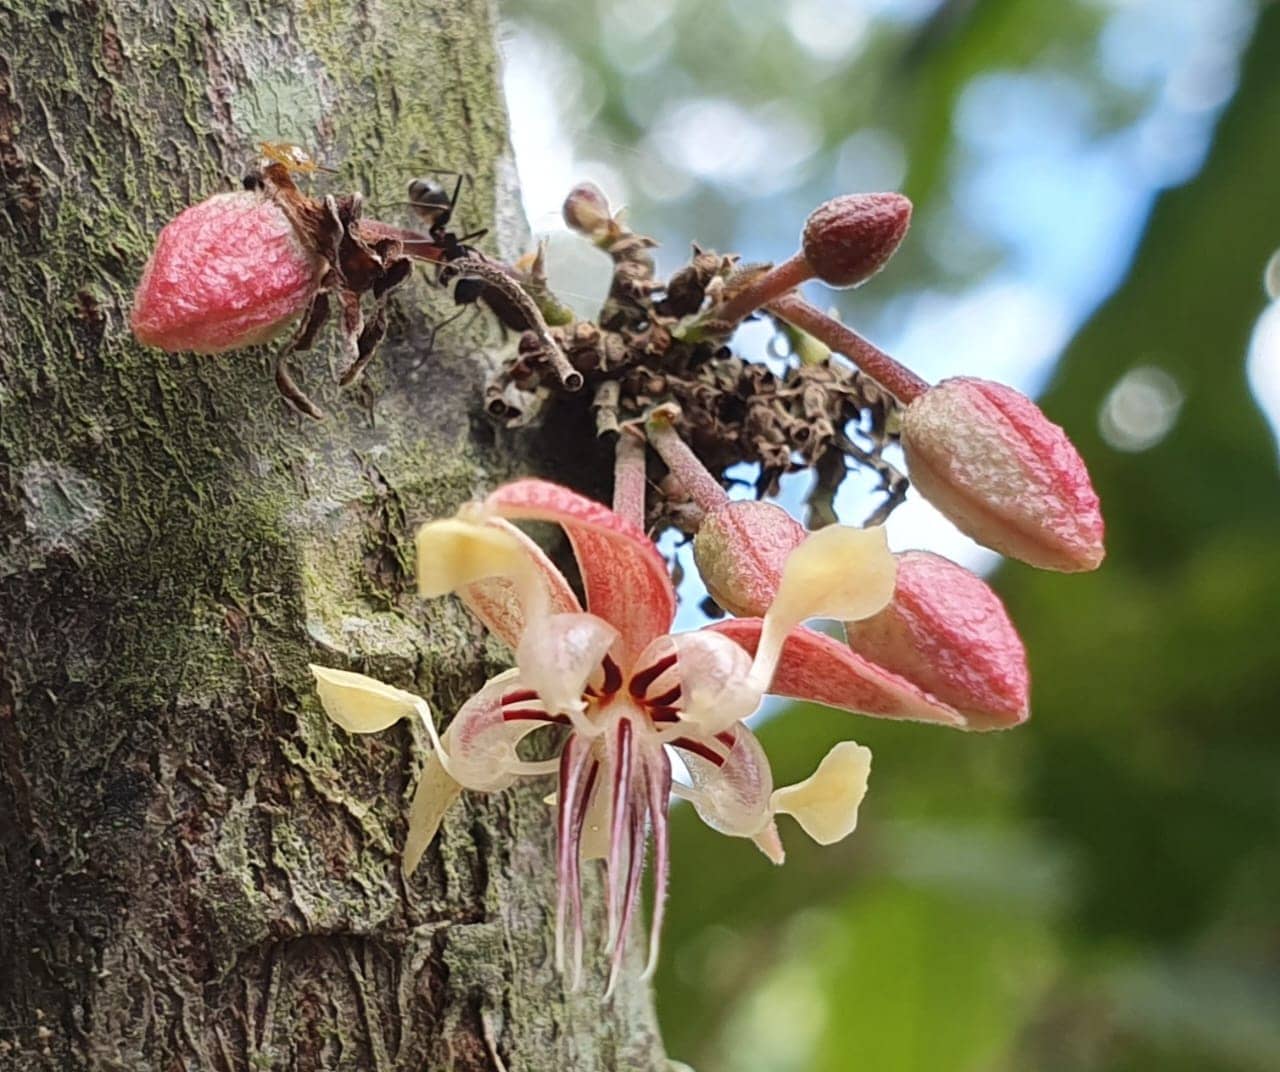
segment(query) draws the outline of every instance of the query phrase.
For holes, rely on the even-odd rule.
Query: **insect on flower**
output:
[[[259,151],[266,162],[272,162],[284,166],[289,172],[309,175],[319,172],[333,173],[333,169],[323,166],[304,148],[292,143],[266,141],[259,143]]]
[[[294,382],[286,359],[289,353],[309,349],[329,315],[332,296],[338,304],[347,359],[337,379],[344,387],[358,378],[385,332],[387,296],[409,276],[414,258],[438,260],[426,235],[363,218],[360,194],[309,196],[298,189],[291,175],[326,170],[303,149],[284,143],[263,143],[263,164],[244,178],[242,192],[217,194],[185,209],[162,229],[134,296],[131,324],[137,340],[160,349],[213,354],[269,342],[296,322],[297,329],[276,358],[276,382],[287,402],[317,420],[324,414]],[[373,310],[367,318],[361,304],[366,292],[373,296]]]
[[[556,960],[563,969],[571,923],[575,986],[582,961],[581,860],[604,858],[611,989],[616,979],[638,898],[646,841],[652,839],[655,894],[648,971],[655,967],[669,864],[667,810],[671,793],[686,798],[714,830],[752,840],[776,863],[784,859],[774,815],[790,813],[817,842],[831,844],[853,831],[869,771],[870,751],[848,741],[836,745],[806,781],[774,790],[768,758],[743,721],[769,692],[869,714],[965,726],[958,711],[852,651],[847,644],[801,625],[807,618],[862,619],[884,608],[894,592],[895,563],[881,530],[833,526],[809,535],[790,555],[767,613],[671,636],[676,598],[664,560],[635,520],[634,502],[620,514],[556,484],[528,478],[505,485],[452,518],[425,524],[417,535],[419,589],[426,597],[455,593],[486,626],[515,650],[517,667],[490,680],[438,735],[425,700],[358,674],[313,666],[322,703],[331,718],[352,732],[377,732],[403,717],[420,717],[435,744],[413,802],[403,868],[412,873],[437,830],[444,812],[463,788],[495,792],[522,776],[557,775],[558,890]],[[585,611],[562,573],[512,521],[556,522],[564,529],[577,559],[586,595]],[[521,758],[516,748],[533,730],[558,726],[559,756],[539,763]],[[688,770],[689,784],[672,781],[672,751]]]
[[[451,193],[437,181],[424,177],[416,178],[409,183],[407,205],[426,226],[429,242],[409,247],[438,263],[437,282],[445,286],[456,280],[453,293],[455,303],[460,306],[481,304],[492,312],[504,327],[517,333],[532,332],[539,337],[539,343],[545,345],[546,326],[535,304],[521,286],[520,273],[501,262],[487,256],[469,243],[487,234],[487,228],[459,235],[449,229],[466,177],[462,173],[440,172],[457,176]]]

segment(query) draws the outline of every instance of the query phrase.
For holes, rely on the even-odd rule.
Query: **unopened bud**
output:
[[[764,616],[774,599],[787,557],[806,538],[806,530],[783,509],[773,504],[759,501],[728,501],[705,517],[694,539],[694,561],[708,592],[721,607],[738,616]]]
[[[803,249],[805,257],[817,277],[829,285],[838,288],[853,287],[863,282],[880,270],[897,249],[909,228],[913,204],[905,197],[895,193],[846,194],[825,202],[809,215],[803,233]]]
[[[269,341],[306,307],[316,292],[321,260],[306,249],[283,211],[273,200],[257,192],[219,193],[183,211],[162,229],[135,293],[131,317],[132,332],[139,342],[168,351],[215,353]]]
[[[603,192],[594,183],[584,182],[574,187],[564,201],[562,211],[563,219],[569,228],[590,238],[598,238],[605,234],[614,225],[609,203]]]
[[[1065,571],[1095,570],[1104,557],[1102,516],[1086,467],[1063,430],[1048,420],[1032,401],[1009,387],[975,378],[954,378],[927,390],[908,405],[902,420],[902,441],[911,480],[920,493],[964,532],[983,545],[1037,567]]]
[[[970,729],[999,729],[1017,725],[1028,717],[1029,678],[1024,647],[998,596],[981,578],[944,558],[927,552],[911,551],[899,555],[894,595],[889,605],[869,618],[846,623],[847,640],[856,653],[895,673],[958,710]]]

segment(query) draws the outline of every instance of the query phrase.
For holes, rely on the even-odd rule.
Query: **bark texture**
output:
[[[476,176],[461,223],[490,227],[507,254],[521,236],[497,77],[495,12],[487,0],[382,0],[378,4],[73,0],[56,5],[0,0],[0,836],[0,1070],[663,1069],[647,988],[631,977],[607,1005],[597,959],[580,994],[569,995],[551,963],[552,831],[539,787],[462,800],[412,882],[398,876],[404,814],[423,745],[408,728],[357,739],[329,726],[310,689],[307,661],[362,670],[426,695],[448,714],[506,658],[451,601],[420,602],[412,592],[412,528],[490,486],[513,461],[476,413],[485,347],[443,339],[431,355],[421,345],[446,299],[422,276],[400,291],[392,326],[362,390],[337,392],[325,363],[337,357],[333,333],[296,367],[331,417],[319,426],[288,415],[276,397],[267,349],[211,358],[142,351],[127,334],[128,299],[158,227],[185,204],[234,185],[262,139],[299,142],[340,169],[317,186],[364,189],[373,203],[396,201],[424,157]]]

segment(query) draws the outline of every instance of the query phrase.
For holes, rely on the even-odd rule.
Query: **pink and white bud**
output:
[[[956,709],[964,717],[966,728],[981,730],[1007,728],[1025,721],[1029,714],[1029,676],[1024,647],[1000,599],[981,578],[944,558],[921,550],[896,555],[898,565],[894,595],[888,606],[869,618],[845,623],[849,645],[860,655],[898,675]]]
[[[614,223],[609,203],[604,193],[594,183],[584,182],[575,186],[566,197],[562,209],[562,216],[567,226],[572,230],[587,237],[596,238],[606,234]]]
[[[246,191],[216,195],[184,210],[162,229],[135,293],[130,323],[135,337],[144,344],[168,351],[220,352],[267,342],[307,307],[317,289],[322,260],[304,246],[284,212],[272,199],[260,193]]]
[[[880,270],[897,249],[908,231],[913,207],[909,199],[897,193],[845,194],[826,202],[812,212],[807,220],[802,237],[804,255],[816,276],[830,286],[841,288],[858,286]]]
[[[912,482],[922,495],[964,532],[985,546],[1040,568],[1083,572],[1097,568],[1104,558],[1103,523],[1097,497],[1081,457],[1061,428],[1048,420],[1032,401],[1010,387],[979,379],[962,377],[947,380],[919,395],[907,406],[902,423],[902,442]]]
[[[709,593],[721,607],[738,616],[764,616],[775,597],[787,557],[807,536],[806,530],[782,508],[770,503],[755,501],[727,501],[705,517],[694,539],[694,561]]]

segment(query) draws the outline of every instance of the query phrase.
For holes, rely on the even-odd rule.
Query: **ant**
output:
[[[521,285],[521,278],[513,268],[484,254],[469,243],[487,234],[487,228],[460,235],[448,230],[465,181],[471,180],[462,173],[439,169],[437,173],[457,176],[451,193],[440,184],[429,178],[415,178],[409,183],[407,204],[426,226],[430,249],[415,249],[416,242],[402,242],[404,253],[437,261],[437,282],[444,286],[455,279],[454,300],[459,307],[483,302],[504,327],[521,335],[532,334],[531,351],[543,354],[569,390],[578,390],[583,384],[583,375],[574,369],[550,333],[545,319],[537,304]]]
[[[409,183],[407,205],[426,226],[434,254],[431,258],[441,264],[436,281],[444,286],[456,278],[454,301],[459,307],[483,302],[505,327],[518,333],[537,328],[529,313],[527,304],[513,294],[513,288],[494,278],[495,271],[519,283],[509,269],[488,257],[470,243],[487,235],[488,229],[482,229],[459,235],[449,229],[465,182],[470,183],[470,177],[462,173],[440,169],[437,173],[457,176],[451,193],[436,180],[419,177]]]

